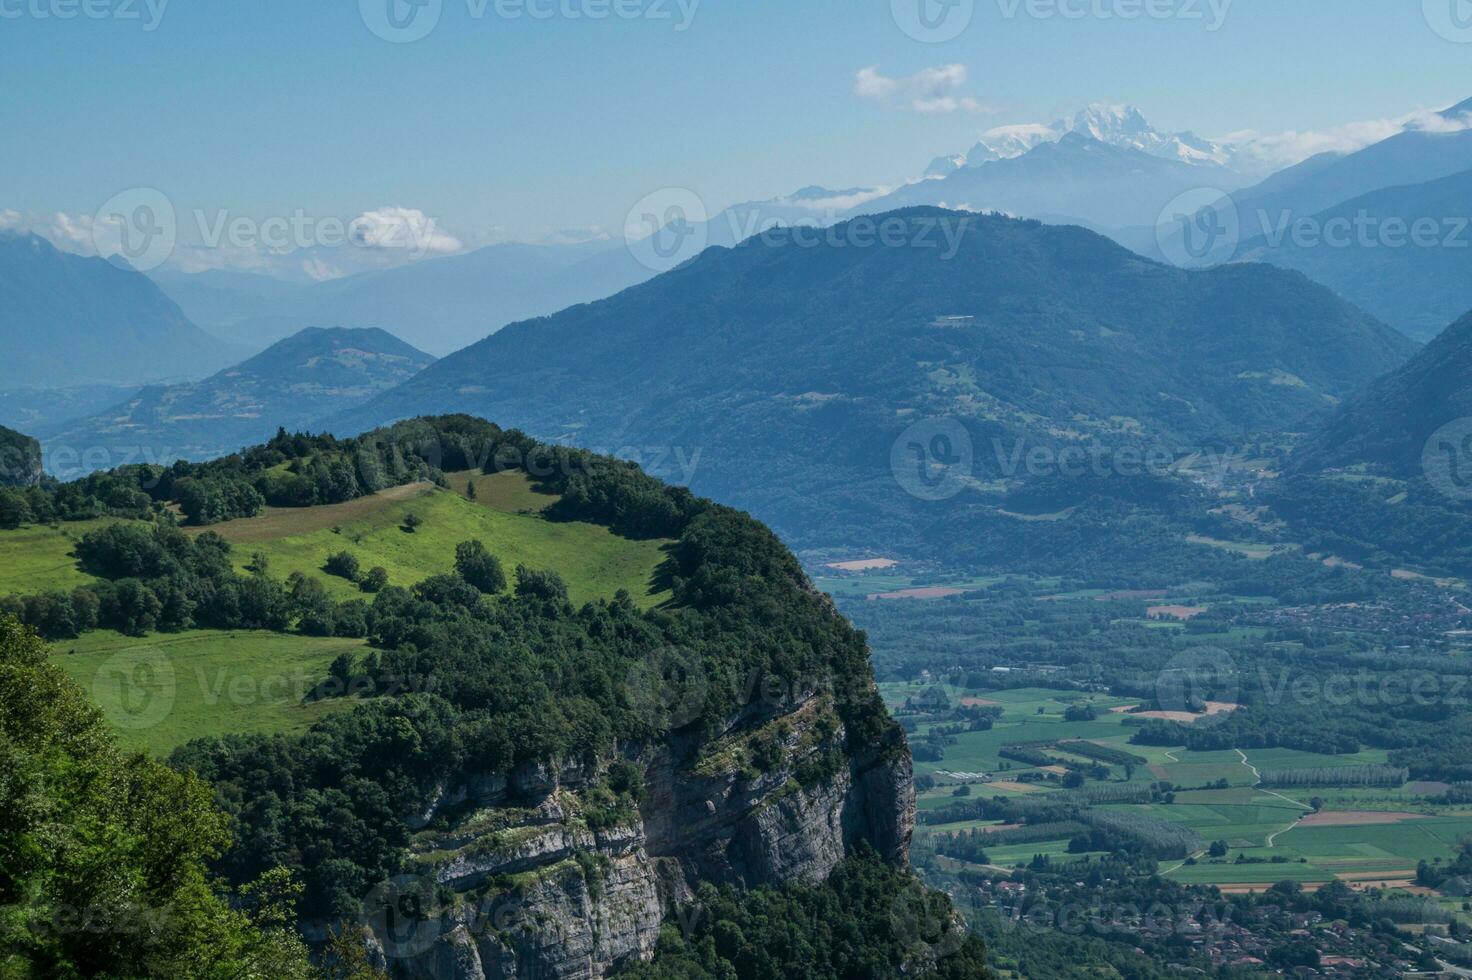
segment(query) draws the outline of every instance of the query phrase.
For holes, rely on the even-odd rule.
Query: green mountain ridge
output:
[[[91,687],[114,721],[135,733],[164,723],[207,656],[222,656],[239,629],[242,653],[275,633],[268,664],[242,658],[228,669],[230,691],[277,682],[291,637],[301,638],[307,691],[263,698],[229,695],[231,711],[276,712],[300,702],[323,709],[306,730],[251,726],[255,734],[208,734],[181,745],[154,779],[178,779],[193,793],[179,823],[129,829],[137,861],[198,826],[203,845],[170,858],[246,910],[240,945],[277,944],[285,976],[307,976],[284,924],[294,923],[328,962],[356,956],[361,976],[460,980],[495,975],[681,977],[780,976],[795,965],[845,976],[862,969],[932,980],[984,978],[983,950],[940,895],[926,891],[905,867],[915,813],[908,747],[874,686],[863,637],[839,616],[773,534],[748,516],[650,478],[632,466],[460,416],[415,420],[350,439],[289,434],[210,463],[131,467],[25,492],[52,519],[91,518],[74,554],[95,580],[73,591],[4,601],[59,637],[110,627],[145,642],[116,646]],[[328,502],[382,505],[384,491],[435,484],[468,509],[480,506],[445,475],[479,472],[487,507],[516,506],[517,521],[596,524],[633,542],[659,538],[667,600],[645,609],[626,591],[574,605],[560,574],[524,565],[505,570],[477,539],[454,545],[451,570],[407,585],[362,577],[364,598],[335,601],[319,577],[360,577],[341,555],[280,581],[262,554],[237,568],[231,538],[299,532]],[[140,940],[88,950],[23,926],[0,938],[6,968],[120,970],[137,957],[163,963],[165,953]],[[676,928],[710,911],[744,923],[753,941],[770,908],[822,911],[821,919],[780,924],[800,950],[769,950],[770,941],[710,944],[711,921],[679,939]],[[32,854],[30,903],[44,909],[71,880]],[[66,759],[29,800],[68,792]],[[18,626],[0,614],[0,684]],[[539,515],[523,507],[531,488],[509,491],[505,479],[533,481],[545,504]],[[359,637],[324,667],[320,639]],[[0,881],[15,880],[18,850],[0,848]],[[343,548],[368,547],[345,520],[333,525]],[[431,530],[406,515],[391,534],[417,539]],[[52,669],[46,680],[80,703],[84,693]],[[187,635],[194,643],[146,643],[155,631]],[[171,932],[163,935],[178,956],[198,948]],[[436,522],[456,512],[407,504]],[[175,526],[177,509],[198,526],[193,534]],[[199,509],[189,501],[203,493],[222,506]]]
[[[1243,259],[1298,270],[1415,339],[1427,342],[1472,306],[1472,207],[1472,174],[1471,170],[1427,183],[1385,188],[1350,200],[1319,213],[1306,222],[1303,240],[1296,238],[1293,224],[1242,245]]]
[[[816,244],[780,234],[706,252],[664,276],[608,299],[507,328],[337,420],[340,428],[356,428],[428,412],[463,411],[506,419],[542,438],[659,454],[667,476],[673,459],[696,459],[693,486],[750,508],[797,546],[928,547],[935,530],[1000,497],[1021,453],[1093,446],[1174,451],[1235,440],[1332,408],[1344,395],[1411,356],[1416,345],[1299,274],[1253,264],[1190,273],[1150,262],[1082,228],[923,208],[841,224]],[[950,419],[963,428],[974,458],[963,490],[943,502],[919,500],[906,492],[891,467],[895,443],[910,425],[924,419]],[[889,223],[908,247],[843,247]]]
[[[115,461],[138,459],[166,462],[174,458],[203,459],[234,452],[239,446],[270,437],[277,429],[308,430],[326,416],[363,401],[412,377],[435,360],[381,329],[307,328],[238,365],[193,384],[147,387],[125,402],[89,418],[74,421],[47,439],[47,445],[92,451],[104,448]]]
[[[1472,313],[1449,326],[1408,363],[1382,377],[1348,399],[1296,454],[1296,468],[1303,471],[1359,465],[1404,479],[1422,474],[1426,446],[1434,434],[1443,427],[1472,418]]]

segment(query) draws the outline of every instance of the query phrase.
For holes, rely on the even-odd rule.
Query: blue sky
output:
[[[534,237],[591,223],[615,230],[634,201],[666,185],[692,188],[714,208],[815,183],[838,187],[890,182],[917,174],[934,155],[967,150],[981,131],[1001,124],[1051,120],[1095,100],[1136,103],[1158,128],[1215,136],[1234,131],[1322,130],[1472,98],[1472,44],[1447,40],[1429,24],[1447,0],[1414,0],[975,0],[968,27],[952,40],[926,44],[901,30],[889,0],[700,0],[683,31],[692,0],[619,0],[624,16],[570,18],[558,12],[607,10],[610,0],[443,0],[435,28],[413,43],[388,43],[368,29],[358,0],[168,0],[159,17],[158,0],[0,0],[0,209],[89,215],[112,194],[133,186],[158,187],[182,207],[218,209],[259,218],[301,210],[348,217],[385,205],[420,209],[468,241]],[[965,82],[947,89],[949,111],[917,112],[906,98],[874,99],[855,95],[855,73],[870,66],[894,80],[954,64],[965,67]],[[543,3],[555,16],[497,13],[497,3]],[[1144,7],[1161,16],[1100,18]]]

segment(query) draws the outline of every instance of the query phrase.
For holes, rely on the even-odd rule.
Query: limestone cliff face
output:
[[[591,805],[604,773],[574,766],[478,777],[442,791],[426,812],[416,817],[415,874],[395,882],[365,931],[376,960],[395,977],[416,980],[580,980],[603,977],[631,959],[650,957],[669,908],[688,901],[702,880],[739,887],[821,880],[862,840],[896,863],[906,861],[915,819],[909,755],[844,749],[845,733],[826,696],[813,692],[763,711],[746,711],[717,739],[680,740],[638,756],[647,784],[640,806],[611,822]]]

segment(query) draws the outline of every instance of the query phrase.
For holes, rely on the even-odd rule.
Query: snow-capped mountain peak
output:
[[[1231,155],[1227,148],[1187,132],[1167,134],[1156,130],[1135,106],[1094,103],[1065,119],[1047,125],[1034,123],[998,127],[983,133],[980,140],[967,155],[967,166],[975,166],[994,160],[1018,157],[1045,142],[1056,142],[1068,133],[1076,133],[1113,146],[1136,150],[1153,156],[1196,165],[1228,165]]]
[[[922,176],[927,179],[934,178],[943,178],[968,165],[968,156],[960,154],[937,157],[927,168]]]

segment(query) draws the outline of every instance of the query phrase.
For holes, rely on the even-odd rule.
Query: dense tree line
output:
[[[557,518],[613,522],[630,532],[676,536],[667,567],[673,598],[664,608],[641,612],[627,595],[574,608],[556,573],[518,566],[508,591],[499,561],[474,541],[457,547],[454,573],[430,577],[411,588],[386,585],[359,611],[374,649],[360,658],[338,658],[315,696],[365,696],[372,699],[322,721],[304,736],[240,737],[199,741],[177,751],[173,762],[212,781],[241,841],[220,865],[232,881],[246,880],[281,864],[302,875],[305,913],[329,921],[350,913],[370,886],[401,866],[408,837],[407,815],[422,809],[438,784],[476,772],[508,773],[525,764],[579,765],[596,772],[666,737],[673,726],[713,737],[763,691],[829,689],[852,751],[885,754],[905,751],[902,733],[888,717],[871,681],[864,640],[811,589],[798,563],[773,534],[747,516],[658,483],[627,464],[555,450],[549,483],[574,492],[559,503]],[[677,716],[649,711],[630,688],[631,673],[667,652],[692,666],[701,679],[695,710]],[[147,575],[169,566],[141,539],[134,548],[86,547],[94,567]],[[280,587],[307,631],[322,583],[298,577]],[[459,423],[436,420],[439,444],[451,445]],[[507,443],[528,461],[541,450]]]
[[[783,889],[760,888],[744,895],[704,884],[698,892],[696,906],[679,912],[681,920],[694,922],[687,935],[672,927],[663,930],[653,963],[633,965],[617,975],[623,980],[782,980],[798,977],[886,980],[900,975],[921,980],[982,980],[989,975],[985,965],[985,946],[974,936],[968,935],[943,894],[925,889],[908,872],[891,868],[868,851],[843,862],[822,885],[793,885]]]
[[[231,844],[227,820],[211,803],[209,788],[195,776],[119,752],[87,695],[49,662],[44,643],[12,619],[0,617],[0,890],[5,925],[0,931],[0,975],[19,978],[154,977],[238,978],[271,976],[285,979],[317,977],[293,928],[296,889],[288,873],[272,868],[229,898],[217,895],[207,865]]]

